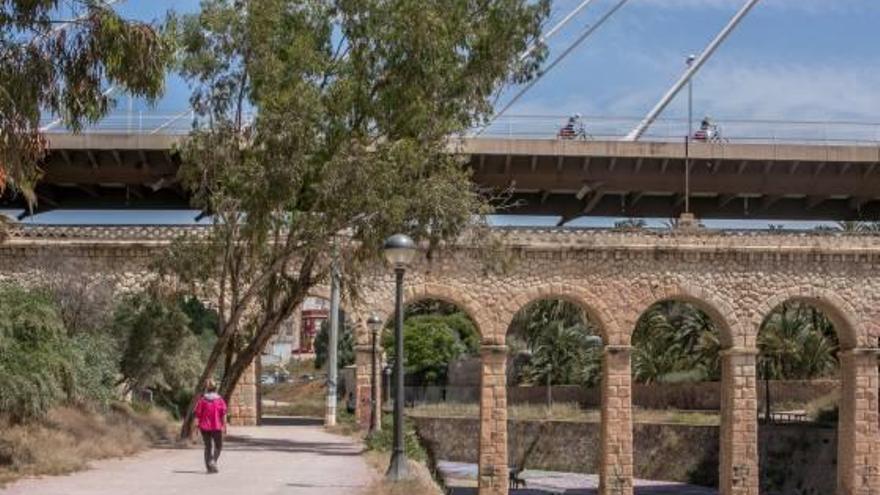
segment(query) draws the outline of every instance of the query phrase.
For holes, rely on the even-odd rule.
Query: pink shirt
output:
[[[196,406],[194,413],[198,421],[199,429],[203,431],[222,431],[225,423],[225,418],[227,411],[227,406],[223,398],[219,395],[215,393],[208,393],[201,397]]]

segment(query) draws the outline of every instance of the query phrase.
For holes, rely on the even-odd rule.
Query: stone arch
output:
[[[745,348],[747,340],[745,333],[733,305],[722,297],[701,287],[693,285],[673,285],[654,290],[649,298],[639,301],[637,313],[627,323],[629,328],[626,333],[627,345],[631,344],[631,338],[639,318],[653,305],[665,301],[679,301],[691,304],[707,314],[718,328],[722,348],[726,349],[738,347]]]
[[[433,283],[421,283],[404,287],[404,305],[410,304],[414,302],[433,299],[452,304],[461,310],[473,321],[482,340],[487,340],[491,334],[492,320],[491,315],[476,305],[473,297],[464,291],[452,286]],[[388,297],[387,303],[379,305],[375,310],[386,321],[393,317],[394,311],[394,302],[393,297]],[[360,312],[361,320],[366,313]]]
[[[865,335],[857,317],[858,313],[851,304],[833,292],[823,288],[804,286],[785,288],[769,298],[761,302],[755,317],[754,326],[756,333],[766,319],[777,307],[786,302],[802,302],[813,306],[822,311],[831,321],[834,326],[840,345],[841,350],[853,349],[860,346],[873,347]]]
[[[589,319],[596,324],[604,344],[618,345],[621,333],[616,319],[600,296],[573,285],[565,284],[549,284],[536,287],[524,292],[517,293],[502,305],[502,313],[506,324],[503,328],[505,335],[500,336],[502,343],[506,335],[506,331],[518,312],[535,302],[548,299],[561,299],[576,305],[586,311]]]

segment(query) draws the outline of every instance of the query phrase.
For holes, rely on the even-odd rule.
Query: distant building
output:
[[[278,333],[269,343],[264,351],[261,360],[263,366],[276,365],[285,365],[292,357],[299,359],[314,357],[314,348],[315,340],[323,322],[329,318],[329,301],[321,298],[309,297],[304,301],[299,310],[290,318],[282,323]]]

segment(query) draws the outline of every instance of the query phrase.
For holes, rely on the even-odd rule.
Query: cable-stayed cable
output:
[[[495,121],[505,113],[554,68],[606,22],[612,16],[630,0],[620,0],[614,7],[607,12],[594,24],[589,26],[563,53],[547,66],[545,70],[517,93],[501,110],[495,114],[485,126],[476,133],[477,137],[481,134]]]

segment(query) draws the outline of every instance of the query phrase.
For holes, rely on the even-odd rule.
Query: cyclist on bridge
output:
[[[558,134],[559,138],[564,139],[575,139],[579,133],[584,133],[584,125],[582,121],[582,116],[580,113],[576,113],[569,117],[567,122],[564,127],[561,128]]]

